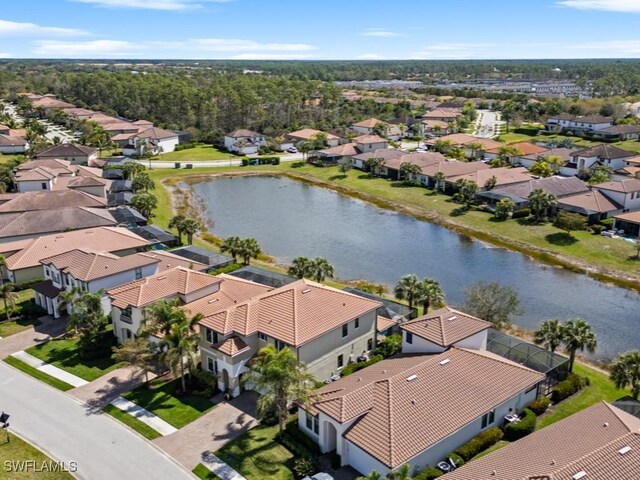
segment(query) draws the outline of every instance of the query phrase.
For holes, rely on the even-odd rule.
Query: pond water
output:
[[[445,292],[448,303],[454,306],[463,304],[465,288],[480,281],[495,281],[512,286],[519,292],[524,314],[515,318],[515,324],[533,330],[543,319],[582,317],[592,324],[598,336],[598,357],[609,358],[623,351],[640,348],[640,294],[626,289],[606,285],[586,276],[538,263],[518,253],[494,247],[458,234],[443,227],[380,208],[365,202],[341,195],[331,190],[304,184],[287,178],[265,177],[236,177],[213,179],[192,185],[194,193],[205,200],[208,210],[205,215],[214,221],[213,234],[223,237],[236,236],[256,238],[265,252],[286,263],[299,256],[327,258],[334,266],[338,277],[343,280],[364,279],[393,286],[402,275],[409,273],[438,280]]]

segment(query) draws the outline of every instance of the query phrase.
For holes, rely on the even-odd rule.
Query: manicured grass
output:
[[[3,360],[7,364],[31,376],[48,384],[53,387],[62,391],[66,391],[74,388],[73,386],[55,378],[30,366],[14,357],[9,356]]]
[[[25,330],[32,326],[37,325],[38,323],[37,319],[30,318],[24,319],[14,319],[7,321],[4,308],[4,304],[0,299],[0,337],[5,337]],[[27,289],[22,291],[16,292],[16,307],[25,302],[31,302],[34,296],[34,291],[31,289]]]
[[[93,359],[88,359],[82,358],[79,343],[79,337],[72,338],[54,339],[42,344],[37,345],[26,350],[30,354],[46,362],[58,367],[83,379],[88,381],[92,381],[121,366],[112,359],[110,350],[105,356]],[[112,340],[112,334],[110,326],[104,334],[104,340],[106,344]]]
[[[54,472],[40,471],[34,471],[34,468],[27,469],[22,465],[22,470],[19,470],[19,462],[32,461],[40,470],[44,462],[45,467],[52,466],[55,461],[36,448],[20,438],[10,433],[9,434],[10,442],[5,444],[6,438],[4,431],[0,432],[0,459],[2,459],[2,465],[0,468],[0,480],[71,480],[74,478],[70,473],[61,471]]]
[[[539,420],[537,429],[539,429],[549,425],[602,401],[612,402],[629,394],[629,391],[617,389],[606,374],[580,363],[575,363],[574,372],[580,375],[588,377],[590,381],[590,385],[584,388],[578,393],[555,406],[551,406],[548,412],[543,415]]]
[[[214,454],[221,459],[249,480],[291,480],[295,477],[289,467],[293,459],[293,454],[274,440],[278,432],[278,427],[257,426],[229,443]]]
[[[169,382],[158,380],[150,382],[151,388],[147,388],[142,386],[124,395],[124,397],[158,416],[169,423],[173,426],[179,429],[192,422],[214,407],[214,404],[208,399],[200,396],[192,395],[186,395],[178,397],[174,395],[175,390],[180,387],[180,380],[178,379]]]
[[[153,159],[154,161],[161,160],[159,161],[185,162],[214,160],[235,159],[240,158],[233,154],[225,151],[220,150],[210,145],[199,145],[194,148],[171,152],[159,155],[158,157]]]
[[[198,464],[192,471],[197,477],[203,480],[220,480],[220,477],[219,477],[209,470],[206,466],[202,464]]]
[[[136,431],[146,438],[152,440],[161,436],[158,432],[133,416],[126,413],[112,405],[108,405],[102,409],[106,413],[110,415]]]

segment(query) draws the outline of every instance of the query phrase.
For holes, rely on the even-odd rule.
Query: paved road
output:
[[[478,120],[475,126],[474,136],[482,138],[491,138],[496,135],[496,130],[497,126],[500,122],[499,117],[497,112],[486,110],[478,110]]]
[[[225,160],[205,161],[199,161],[179,160],[183,169],[186,164],[193,164],[193,168],[218,167],[238,166],[242,164],[240,157],[233,157]],[[173,169],[175,161],[156,161],[152,160],[149,164],[149,160],[136,160],[137,162],[142,164],[148,168],[150,164],[152,169],[168,168]],[[274,156],[280,156],[282,162],[294,162],[302,159],[302,154],[298,153],[299,154],[292,154],[282,155],[274,154]]]
[[[165,455],[151,444],[104,414],[89,414],[81,404],[67,395],[0,362],[0,408],[11,415],[10,422],[12,429],[56,460],[68,462],[75,461],[78,465],[77,478],[89,480],[139,480],[145,478],[175,480],[195,478],[192,474]]]

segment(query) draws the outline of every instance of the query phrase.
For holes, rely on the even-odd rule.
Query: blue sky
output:
[[[378,0],[16,0],[0,14],[0,58],[44,58],[297,59],[462,59],[545,58],[640,58],[640,0],[422,0],[410,2],[393,2]]]

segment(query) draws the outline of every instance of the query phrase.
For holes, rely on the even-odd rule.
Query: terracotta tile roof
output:
[[[65,143],[46,148],[40,151],[36,154],[36,158],[57,158],[73,156],[89,156],[95,154],[98,150],[95,148],[77,144]]]
[[[14,136],[1,134],[0,137],[0,146],[26,146],[27,143],[25,139],[19,136]]]
[[[11,213],[38,210],[47,210],[71,207],[81,207],[102,208],[106,207],[106,200],[80,191],[71,190],[49,191],[39,191],[25,192],[17,195],[10,200],[0,205],[0,213]]]
[[[343,436],[390,468],[396,467],[513,397],[544,380],[544,375],[487,352],[459,349],[455,347],[441,354],[408,356],[389,359],[375,364],[317,390],[320,399],[313,406],[341,423],[360,416]]]
[[[113,135],[111,139],[115,142],[124,140],[128,140],[131,138],[136,136],[136,135],[135,131],[134,133],[121,133],[114,135]]]
[[[139,120],[132,122],[134,125],[147,126],[153,126],[153,122],[151,122],[147,120]]]
[[[156,259],[160,262],[158,266],[160,272],[179,266],[185,268],[187,268],[201,272],[206,271],[209,267],[204,264],[190,260],[170,252],[162,250],[155,250],[139,254],[144,255],[150,258]]]
[[[426,118],[428,119],[424,119],[419,122],[429,128],[433,128],[437,126],[441,127],[441,128],[445,129],[450,126],[449,125],[448,123],[440,120],[434,120],[430,119]]]
[[[377,135],[362,135],[352,139],[352,142],[354,142],[358,144],[363,144],[368,143],[370,144],[375,143],[379,143],[388,142],[388,140]]]
[[[448,347],[462,340],[491,327],[491,323],[472,316],[465,313],[448,307],[444,307],[428,314],[410,321],[401,324],[399,328],[444,347]]]
[[[505,146],[517,148],[521,153],[521,155],[538,155],[548,151],[550,149],[528,142],[518,142],[509,144]],[[497,148],[492,148],[486,151],[487,153],[498,154],[501,147],[495,147]]]
[[[441,153],[435,152],[427,152],[425,153],[416,153],[404,154],[400,156],[397,156],[385,161],[384,166],[390,169],[399,170],[402,163],[409,163],[417,165],[422,168],[436,165],[442,162],[446,162],[448,160]]]
[[[588,192],[570,196],[564,197],[558,200],[558,206],[568,206],[576,208],[586,214],[590,214],[594,212],[603,213],[622,209],[622,206],[615,202],[599,191],[594,189]]]
[[[42,265],[50,265],[62,272],[69,274],[77,280],[86,281],[90,281],[106,277],[145,266],[156,264],[159,260],[146,256],[141,253],[120,257],[110,253],[104,252],[97,252],[81,249],[76,249],[41,260]]]
[[[491,177],[495,176],[497,181],[496,185],[505,185],[523,182],[528,182],[532,178],[525,167],[520,167],[512,168],[506,167],[502,167],[498,168],[494,168],[481,170],[457,176],[451,178],[450,181],[454,182],[460,179],[464,179],[474,181],[481,189]]]
[[[601,144],[596,146],[590,147],[584,149],[573,151],[571,155],[574,157],[595,157],[607,159],[612,159],[632,157],[636,156],[637,153],[628,151],[609,144]]]
[[[110,181],[101,178],[93,177],[89,177],[79,176],[71,179],[67,184],[67,188],[78,188],[83,187],[102,186],[106,186],[110,184]]]
[[[627,179],[620,181],[614,181],[597,184],[592,187],[598,189],[607,190],[625,193],[640,191],[640,179]]]
[[[103,125],[103,129],[108,132],[124,131],[127,132],[136,133],[139,131],[138,126],[134,125],[130,122],[125,121],[116,122],[110,123],[104,126]]]
[[[22,163],[17,168],[18,171],[35,169],[41,167],[47,168],[57,175],[73,175],[77,171],[75,167],[71,165],[70,161],[58,159],[41,159],[39,160],[33,160]]]
[[[348,143],[321,150],[318,152],[326,156],[352,156],[356,155],[360,153],[360,151],[355,143]]]
[[[576,177],[566,177],[555,176],[547,178],[531,179],[527,182],[511,185],[505,187],[492,190],[492,192],[496,194],[526,199],[533,190],[540,189],[559,198],[580,193],[588,192],[589,188],[587,184]]]
[[[191,315],[201,313],[206,317],[239,304],[252,298],[257,297],[272,290],[272,288],[261,284],[224,274],[214,276],[220,280],[219,288],[216,292],[194,301],[184,306],[185,310],[189,311]]]
[[[450,118],[454,120],[463,115],[462,114],[461,111],[456,109],[442,108],[437,108],[432,111],[426,113],[422,115],[422,119],[439,118]]]
[[[392,327],[397,325],[398,323],[395,321],[381,316],[377,316],[376,327],[376,328],[379,333],[383,332]]]
[[[106,209],[102,208],[72,207],[65,208],[29,211],[18,213],[11,213],[0,215],[0,238],[27,236],[38,236],[50,233],[92,228],[104,226],[116,226],[117,223]]]
[[[638,478],[640,470],[640,419],[630,415],[605,402],[601,402],[531,434],[488,455],[470,462],[464,466],[444,476],[448,480],[525,480],[543,478],[551,480],[572,480],[581,471],[587,472],[583,480],[630,480]],[[620,449],[631,447],[623,455]]]
[[[379,123],[386,124],[386,122],[384,122],[375,118],[369,118],[367,119],[353,124],[352,127],[373,128]]]
[[[78,107],[71,107],[67,108],[62,109],[66,114],[74,117],[83,116],[90,116],[95,114],[96,112],[92,110],[87,109]]]
[[[353,158],[365,161],[370,158],[382,158],[386,161],[390,161],[388,160],[405,155],[405,152],[396,149],[388,148],[382,149],[376,149],[375,151],[366,153],[361,153],[352,157]]]
[[[142,307],[163,299],[171,298],[177,295],[188,295],[195,292],[220,283],[220,279],[210,275],[181,267],[175,267],[172,269],[163,271],[151,276],[112,289],[107,292],[113,305],[119,308],[125,308],[129,306]]]
[[[89,120],[103,126],[113,123],[118,123],[122,121],[121,119],[101,113],[102,112],[97,112],[91,116]]]
[[[160,140],[171,138],[177,138],[178,134],[172,131],[161,129],[156,127],[152,127],[143,130],[136,135],[137,138],[145,139]]]
[[[258,331],[292,346],[299,346],[381,306],[379,302],[371,300],[313,282],[306,280],[299,280],[228,308],[224,308],[203,318],[200,323],[204,326],[223,334],[235,332],[245,337]]]
[[[40,265],[40,260],[55,255],[78,248],[88,248],[96,251],[115,252],[146,247],[150,243],[124,228],[116,227],[99,227],[90,229],[74,231],[42,236],[37,238],[17,241],[0,244],[0,253],[6,257],[7,267],[11,270],[17,270]]]
[[[614,216],[614,218],[625,221],[633,223],[637,223],[640,224],[640,210],[632,212],[630,212],[617,215]]]
[[[56,174],[53,171],[46,167],[38,167],[33,169],[25,170],[18,170],[15,175],[15,182],[32,181],[48,181],[56,178]]]
[[[523,158],[536,161],[540,159],[546,158],[550,156],[558,156],[562,158],[566,162],[570,160],[572,153],[572,149],[562,148],[551,148],[539,154],[533,154],[520,156]]]
[[[460,175],[471,173],[482,170],[488,170],[492,167],[483,162],[463,162],[455,160],[447,160],[434,165],[430,165],[422,168],[422,174],[432,177],[438,172],[443,172],[447,180]]]
[[[46,108],[57,108],[62,109],[75,107],[75,105],[47,96],[43,96],[43,97],[32,100],[32,105],[34,109],[39,107]]]
[[[625,162],[628,164],[640,166],[640,155],[632,157],[630,157],[625,159]]]
[[[603,129],[598,130],[598,133],[625,134],[632,133],[640,133],[640,125],[621,124],[623,125],[617,125]]]
[[[340,138],[332,134],[313,129],[306,128],[304,129],[289,133],[285,136],[286,138],[299,139],[310,139],[314,137],[320,133],[325,133],[327,140],[337,140]]]
[[[257,132],[251,130],[245,129],[239,129],[231,132],[225,135],[226,136],[233,138],[242,138],[259,136],[261,135]]]
[[[485,150],[494,148],[498,148],[505,145],[505,144],[489,139],[475,137],[470,135],[459,133],[447,135],[438,138],[429,140],[425,143],[431,144],[435,144],[435,142],[439,140],[446,141],[450,141],[452,145],[457,146],[463,146],[470,143],[478,143],[482,145]]]
[[[215,345],[213,347],[222,353],[228,356],[232,357],[250,349],[249,345],[247,345],[241,338],[233,336],[227,339],[222,342]]]

